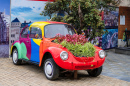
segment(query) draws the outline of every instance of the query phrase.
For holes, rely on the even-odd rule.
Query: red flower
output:
[[[88,43],[88,39],[86,38],[84,38],[86,37],[80,34],[80,35],[75,34],[73,35],[66,34],[68,35],[65,36],[58,34],[54,37],[58,40],[59,44],[60,43],[65,40],[66,41],[69,43],[74,44],[78,43],[76,44],[81,44],[84,45],[87,41]]]

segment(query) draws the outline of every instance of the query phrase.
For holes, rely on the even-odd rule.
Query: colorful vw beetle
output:
[[[23,28],[23,29],[20,34],[19,40],[14,42],[11,47],[11,53],[12,59],[14,64],[17,65],[21,64],[23,60],[24,61],[31,62],[39,65],[39,67],[43,67],[44,72],[47,79],[52,80],[54,80],[58,78],[60,69],[69,70],[69,71],[80,70],[87,70],[88,74],[95,77],[101,74],[102,70],[102,66],[105,60],[105,55],[106,57],[105,51],[104,51],[100,48],[95,46],[96,50],[94,58],[77,57],[73,55],[70,51],[66,50],[68,49],[61,46],[61,45],[54,42],[54,41],[56,34],[59,34],[64,35],[68,34],[72,35],[76,33],[76,32],[72,26],[68,24],[60,22],[46,21],[44,22],[37,22],[30,24]]]

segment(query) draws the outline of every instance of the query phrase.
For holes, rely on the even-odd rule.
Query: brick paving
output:
[[[8,57],[9,55],[9,45],[0,45],[0,57]]]
[[[105,62],[103,66],[104,66],[102,74],[108,76],[123,80],[130,82],[130,55],[117,54],[112,52],[110,52],[110,49],[108,53],[107,51],[107,56]]]
[[[110,77],[102,75],[99,75],[101,76],[95,78],[88,76],[86,71],[78,71],[78,77],[80,77],[76,80],[75,80],[71,77],[67,77],[63,76],[59,77],[59,79],[55,81],[51,81],[47,80],[43,73],[42,68],[40,68],[34,65],[24,64],[19,66],[13,65],[11,58],[0,58],[0,86],[130,86],[130,82],[125,81]]]

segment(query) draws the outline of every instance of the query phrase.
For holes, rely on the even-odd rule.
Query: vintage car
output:
[[[86,70],[90,76],[96,77],[97,76],[101,74],[102,70],[102,66],[105,60],[106,54],[102,49],[96,46],[93,46],[96,48],[95,55],[93,58],[85,57],[78,57],[74,56],[71,52],[67,50],[67,48],[61,46],[61,45],[54,42],[56,34],[59,34],[64,35],[68,34],[72,35],[76,33],[75,29],[70,25],[65,23],[59,22],[47,21],[44,21],[40,22],[36,22],[29,24],[25,27],[23,29],[20,34],[19,40],[14,42],[11,47],[11,52],[12,60],[15,65],[18,65],[22,63],[22,61],[25,61],[37,64],[40,66],[38,67],[43,67],[44,72],[47,79],[52,80],[54,80],[58,78],[60,69],[69,70],[69,71],[82,70]]]

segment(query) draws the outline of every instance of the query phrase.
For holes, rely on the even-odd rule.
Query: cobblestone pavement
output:
[[[15,65],[13,65],[11,58],[0,58],[0,86],[130,86],[130,82],[125,81],[110,77],[102,75],[99,76],[95,78],[88,76],[87,72],[85,71],[78,71],[78,79],[76,80],[75,81],[72,77],[60,76],[58,80],[54,81],[50,81],[46,79],[42,70],[42,68],[40,68],[34,65],[25,64],[17,66]]]
[[[112,52],[107,52],[107,56],[103,67],[103,70],[102,74],[108,76],[123,80],[130,82],[130,55],[117,54]]]
[[[8,57],[9,55],[9,45],[0,45],[0,57]]]

